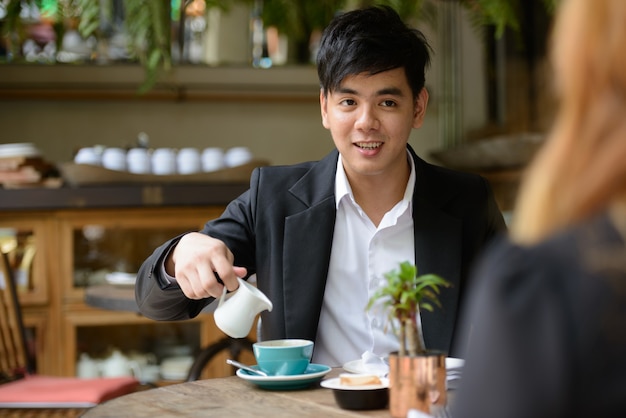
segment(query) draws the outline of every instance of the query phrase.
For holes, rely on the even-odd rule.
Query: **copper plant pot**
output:
[[[427,414],[431,414],[431,407],[435,405],[443,407],[447,404],[445,353],[437,351],[430,351],[424,354],[416,356],[399,356],[395,353],[389,355],[389,391],[390,399],[389,403],[391,416],[395,418],[405,418],[411,409],[415,409]]]

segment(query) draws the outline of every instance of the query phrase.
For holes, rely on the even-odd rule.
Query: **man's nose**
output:
[[[377,129],[379,125],[379,120],[376,112],[374,107],[369,105],[361,106],[357,119],[355,123],[355,128],[366,131],[373,129]]]

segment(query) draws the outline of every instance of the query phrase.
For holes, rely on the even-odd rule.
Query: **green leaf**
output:
[[[394,332],[401,341],[401,352],[407,352],[407,342],[404,338],[417,335],[417,339],[411,337],[411,341],[417,341],[419,345],[423,340],[421,333],[421,326],[417,323],[420,310],[434,311],[435,306],[441,307],[439,297],[441,287],[449,287],[450,283],[438,275],[430,273],[419,276],[417,267],[407,261],[399,263],[398,268],[384,273],[383,276],[386,280],[385,285],[377,289],[367,303],[366,309],[370,309],[379,301],[388,311],[388,319]],[[404,332],[403,327],[394,330],[394,319],[407,326],[411,327],[410,332]],[[426,347],[418,347],[418,351],[423,351]],[[415,351],[411,347],[411,352]]]

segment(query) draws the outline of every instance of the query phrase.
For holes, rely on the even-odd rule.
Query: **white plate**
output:
[[[117,285],[134,285],[136,281],[136,274],[131,273],[119,272],[108,273],[105,277],[106,281],[110,284]]]
[[[386,388],[389,387],[389,382],[387,378],[381,378],[381,385],[356,385],[352,386],[348,385],[341,385],[339,376],[338,378],[333,378],[324,380],[319,384],[323,387],[332,389],[351,390],[366,390]]]
[[[363,364],[362,358],[348,362],[343,365],[343,369],[351,373],[355,373],[359,374],[372,372]],[[465,360],[458,358],[446,357],[446,367],[447,371],[458,371],[462,369],[464,365]]]
[[[324,376],[331,371],[331,367],[324,365],[311,363],[303,374],[282,376],[264,376],[254,375],[242,369],[237,370],[236,375],[243,379],[253,383],[264,389],[287,390],[304,388],[319,380]],[[259,368],[255,364],[252,368]]]

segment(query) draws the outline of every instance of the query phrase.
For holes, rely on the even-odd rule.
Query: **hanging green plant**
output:
[[[266,25],[275,26],[292,39],[297,50],[298,62],[310,62],[309,40],[314,30],[322,30],[339,11],[346,8],[363,7],[378,4],[390,5],[406,20],[434,19],[437,1],[433,0],[220,0],[204,0],[206,8],[216,7],[226,11],[236,4],[246,4],[251,7],[262,7],[262,17]],[[172,13],[178,13],[179,18],[184,18],[185,9],[193,0],[123,0],[125,29],[128,40],[128,48],[131,58],[138,60],[146,72],[139,92],[145,92],[153,88],[159,78],[170,72],[172,67],[171,46]],[[13,57],[19,57],[20,40],[25,38],[25,28],[27,24],[20,16],[24,6],[34,5],[54,22],[58,51],[63,38],[64,24],[68,19],[77,20],[79,33],[86,39],[91,36],[100,38],[104,20],[110,21],[110,0],[6,0],[2,5],[5,11],[2,28],[2,35],[7,41]],[[506,28],[519,30],[521,5],[525,0],[445,0],[459,2],[470,14],[476,26],[495,26],[497,36],[501,36]],[[551,14],[560,0],[541,0],[547,11]]]
[[[168,73],[171,69],[172,64],[171,53],[171,24],[170,13],[171,7],[168,2],[149,0],[124,0],[124,18],[128,50],[131,57],[137,59],[144,69],[145,75],[143,83],[139,86],[139,92],[144,93],[150,90],[156,83],[162,73]],[[82,13],[78,28],[83,39],[91,36],[102,37],[98,32],[101,25],[100,11],[110,9],[101,5],[103,0],[76,0]]]
[[[127,39],[127,43],[130,54],[140,62],[144,69],[145,75],[144,80],[139,89],[139,93],[144,93],[152,89],[159,79],[170,72],[172,67],[172,39],[171,35],[172,25],[172,20],[176,18],[180,19],[180,25],[184,24],[185,9],[191,4],[193,0],[123,0],[125,17],[124,21]],[[93,11],[86,15],[81,32],[82,37],[87,37],[93,34],[98,28],[98,12],[101,8],[101,2],[108,0],[75,0],[81,3],[80,7],[84,10],[89,9]],[[205,5],[208,9],[213,7],[228,11],[235,0],[204,0]]]

